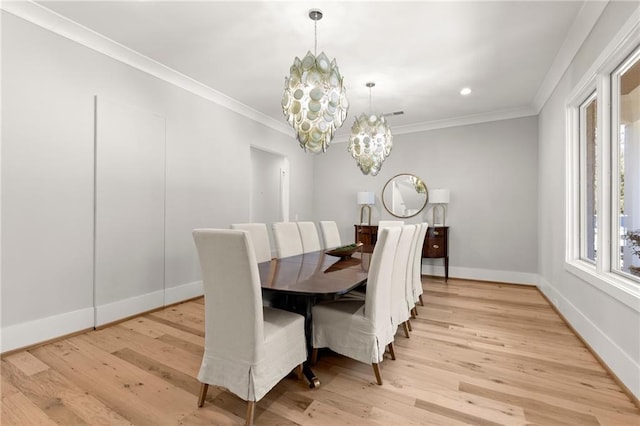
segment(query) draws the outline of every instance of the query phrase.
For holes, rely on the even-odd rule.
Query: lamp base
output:
[[[360,224],[365,225],[370,225],[371,221],[371,207],[368,205],[364,205],[361,207],[360,218]],[[364,218],[364,213],[366,207],[368,210],[368,222],[365,222],[363,218]]]
[[[443,204],[436,204],[432,209],[433,217],[432,215],[433,220],[432,221],[433,225],[431,226],[445,226],[445,208]],[[439,206],[442,210],[442,223],[440,224],[436,224],[436,211]]]

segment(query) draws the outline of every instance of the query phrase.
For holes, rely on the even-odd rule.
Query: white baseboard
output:
[[[190,283],[184,284],[175,287],[165,288],[165,306],[169,305],[200,296],[204,294],[202,281],[195,281]]]
[[[82,330],[94,327],[94,311],[93,307],[88,307],[83,309],[26,322],[2,328],[0,339],[0,352],[5,352],[29,346]]]
[[[521,272],[483,269],[460,267],[453,267],[449,266],[449,278],[469,279],[483,281],[500,282],[535,286],[538,282],[538,275],[534,273],[527,273]],[[422,267],[422,275],[445,276],[445,270],[443,265],[432,264],[423,262]]]
[[[601,330],[586,316],[548,282],[540,276],[538,287],[582,339],[611,371],[627,388],[636,398],[640,399],[640,362],[630,356],[611,340],[608,335]]]
[[[176,303],[203,295],[202,280],[189,283],[143,295],[107,304],[52,316],[1,328],[0,336],[0,352],[6,352],[26,347],[80,331],[103,325],[167,305]]]
[[[154,309],[164,306],[164,290],[162,290],[118,301],[112,303],[101,305],[95,307],[95,326],[100,326]]]

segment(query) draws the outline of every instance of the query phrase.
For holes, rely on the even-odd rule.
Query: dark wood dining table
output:
[[[318,251],[299,255],[258,263],[263,296],[274,307],[298,313],[305,317],[305,335],[309,354],[311,353],[312,337],[312,320],[311,315],[313,306],[321,300],[334,300],[360,286],[366,283],[371,254],[359,252],[354,253],[351,257],[343,258],[331,256],[322,251]],[[309,383],[310,387],[317,387],[320,383],[307,361],[303,366],[303,372]]]

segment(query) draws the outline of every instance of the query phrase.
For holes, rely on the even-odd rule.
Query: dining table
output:
[[[335,300],[355,289],[366,284],[371,253],[364,253],[360,250],[348,256],[336,256],[328,254],[325,250],[321,250],[293,256],[270,260],[258,264],[263,297],[265,301],[273,307],[299,313],[305,317],[305,332],[308,354],[311,354],[312,344],[312,309],[315,304],[327,300]],[[320,382],[307,360],[303,365],[303,372],[311,388],[318,387]]]

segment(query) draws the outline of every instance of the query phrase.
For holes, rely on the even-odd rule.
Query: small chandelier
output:
[[[296,137],[301,146],[305,151],[318,152],[325,152],[334,135],[337,128],[341,127],[346,118],[349,105],[342,77],[339,72],[335,59],[331,63],[324,52],[316,56],[317,48],[317,21],[323,17],[322,12],[317,9],[311,9],[308,16],[314,21],[314,36],[315,40],[314,55],[309,51],[301,61],[297,56],[290,70],[290,76],[285,78],[285,88],[282,100],[282,108],[287,120],[296,132]]]
[[[372,82],[365,83],[369,90],[369,115],[363,113],[356,119],[351,129],[351,134],[348,149],[352,156],[357,162],[359,167],[363,174],[377,175],[381,168],[383,162],[388,156],[392,148],[393,141],[393,137],[384,114],[376,115],[371,113],[371,88],[376,85]]]

